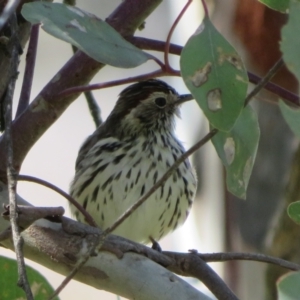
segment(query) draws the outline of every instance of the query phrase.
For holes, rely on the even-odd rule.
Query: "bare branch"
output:
[[[7,177],[9,198],[10,210],[10,220],[12,232],[14,248],[16,253],[19,279],[18,280],[18,284],[25,292],[27,299],[33,299],[33,297],[27,277],[25,263],[23,253],[23,242],[17,222],[18,216],[16,201],[16,184],[17,186],[16,174],[13,163],[13,152],[11,131],[12,123],[12,104],[19,61],[19,43],[17,33],[17,21],[16,14],[14,13],[10,16],[11,40],[13,44],[11,53],[12,61],[11,59],[10,81],[8,85],[5,100],[5,132],[4,139],[6,146],[6,153]]]
[[[170,29],[166,40],[164,52],[164,60],[167,70],[172,70],[172,69],[169,63],[169,57],[170,41],[174,31],[179,22],[186,11],[192,2],[194,0],[188,0],[187,2],[175,20]]]
[[[28,48],[26,58],[26,65],[24,74],[23,78],[23,82],[20,96],[17,110],[16,114],[16,118],[17,117],[28,107],[30,99],[32,83],[33,79],[35,65],[37,50],[39,31],[39,24],[36,24],[31,27],[31,34]]]
[[[224,282],[206,262],[198,255],[196,251],[192,251],[191,253],[184,255],[186,256],[176,257],[176,271],[180,270],[184,272],[182,273],[187,273],[203,282],[216,297],[217,299],[222,300],[238,300],[237,296],[236,296]],[[173,266],[168,268],[168,269],[172,270]]]
[[[280,258],[267,255],[258,253],[232,253],[228,252],[230,253],[218,253],[204,254],[202,253],[198,255],[205,261],[208,262],[218,262],[234,260],[248,260],[252,261],[263,262],[280,266],[281,267],[294,271],[296,271],[300,270],[300,265]]]
[[[234,260],[244,260],[260,262],[277,265],[284,268],[289,270],[296,271],[300,270],[300,265],[283,259],[272,256],[267,255],[258,253],[245,253],[231,252],[225,253],[222,252],[218,253],[196,253],[203,261],[208,262],[222,262]],[[191,276],[196,271],[183,270],[179,262],[190,259],[190,253],[178,253],[167,251],[161,252],[175,261],[177,265],[172,264],[167,267],[174,272],[183,276]]]

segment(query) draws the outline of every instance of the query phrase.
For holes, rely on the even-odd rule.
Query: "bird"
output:
[[[175,89],[163,81],[156,79],[150,79],[138,82],[127,87],[121,92],[114,108],[106,120],[86,140],[80,148],[76,162],[75,175],[70,187],[70,195],[84,207],[94,219],[98,226],[104,230],[113,224],[118,218],[153,186],[185,151],[184,147],[175,134],[175,117],[180,115],[179,108],[182,103],[192,99],[184,95],[180,96]],[[187,158],[158,190],[154,193],[120,225],[112,233],[136,242],[147,244],[154,241],[158,241],[184,223],[189,213],[194,199],[197,186],[196,173]],[[85,223],[84,216],[71,204],[71,211],[78,221]]]

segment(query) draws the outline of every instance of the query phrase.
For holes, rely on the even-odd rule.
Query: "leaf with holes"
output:
[[[285,13],[287,12],[289,5],[289,1],[291,0],[258,0],[261,2],[272,9],[275,10]]]
[[[125,40],[118,32],[105,22],[95,16],[76,7],[66,5],[59,3],[36,2],[23,4],[22,13],[23,17],[33,24],[42,23],[42,28],[50,34],[75,46],[82,51],[94,59],[102,63],[122,68],[130,68],[138,66],[144,63],[151,58],[151,56],[137,48]]]
[[[290,272],[282,276],[277,280],[277,284],[278,300],[299,300],[300,290],[300,284],[299,286],[300,278],[300,273],[299,271],[297,272]]]
[[[283,58],[288,68],[292,72],[296,75],[298,80],[300,80],[300,63],[299,56],[300,40],[300,36],[298,33],[300,30],[300,17],[299,19],[300,11],[300,2],[295,0],[290,0],[289,14],[289,18],[287,24],[282,28],[281,35],[282,35],[281,50],[283,54]]]
[[[245,107],[231,131],[227,133],[219,131],[212,139],[212,142],[216,150],[226,169],[226,181],[228,190],[233,194],[240,198],[245,199],[246,197],[246,192],[251,174],[256,155],[260,133],[259,126],[256,114],[251,107]]]
[[[279,107],[284,118],[287,123],[295,135],[297,135],[300,139],[300,109],[294,109],[285,104],[281,99],[279,102]]]
[[[182,52],[180,60],[181,72],[183,78],[186,85],[193,95],[211,124],[214,127],[222,131],[230,131],[238,118],[244,106],[244,100],[246,96],[248,81],[247,73],[243,63],[235,50],[215,28],[207,16],[193,35],[189,39]]]
[[[18,275],[18,269],[16,260],[11,259],[6,257],[0,256],[0,293],[0,300],[22,299],[26,299],[25,294],[22,289],[17,287]],[[35,300],[39,300],[48,299],[54,292],[54,290],[45,278],[39,272],[28,266],[26,266],[26,270],[30,286]],[[56,297],[54,299],[58,300],[60,298]]]

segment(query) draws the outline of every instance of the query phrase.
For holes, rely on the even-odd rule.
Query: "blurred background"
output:
[[[259,100],[268,99],[267,102],[255,101],[254,105],[258,113],[262,128],[262,138],[246,201],[236,199],[224,191],[224,171],[210,142],[192,157],[193,164],[197,171],[199,182],[199,188],[193,208],[186,224],[159,242],[164,250],[187,252],[190,249],[196,249],[200,252],[241,251],[263,251],[266,247],[266,239],[280,200],[283,196],[284,187],[295,143],[288,129],[282,121],[273,96],[265,92],[257,96]],[[280,56],[279,48],[280,28],[286,20],[286,15],[273,12],[255,0],[240,1],[236,0],[207,1],[212,20],[216,27],[235,47],[242,56],[248,69],[262,76],[275,62]],[[42,137],[31,150],[22,166],[21,174],[31,175],[46,180],[67,192],[74,173],[74,166],[79,148],[87,136],[93,132],[95,128],[84,97],[80,96]],[[210,264],[226,281],[241,299],[263,299],[264,292],[264,265],[260,263],[248,263],[232,262]],[[70,45],[51,36],[41,30],[31,99],[32,100],[72,55],[72,50]],[[145,28],[135,35],[164,41],[173,22],[185,4],[184,0],[175,1],[165,0],[146,21]],[[182,107],[181,119],[177,121],[177,134],[187,149],[208,132],[208,126],[197,103],[189,102]],[[45,187],[30,183],[20,182],[18,186],[18,193],[34,205],[43,206],[65,206],[66,215],[71,216],[66,200]],[[171,42],[183,46],[200,24],[203,17],[201,1],[194,0],[176,29]],[[116,299],[115,295],[94,289],[73,280],[60,294],[61,300],[68,299]],[[132,70],[118,69],[106,66],[91,82],[99,83],[145,73],[158,68],[151,62]],[[109,1],[77,0],[77,6],[104,19],[116,8],[121,1],[113,0]],[[94,94],[101,109],[101,115],[104,121],[112,109],[120,92],[126,86],[117,87],[95,91]],[[28,260],[28,263],[45,275],[54,288],[60,284],[64,277]],[[294,91],[298,88],[296,82],[286,70],[276,80],[281,85]],[[163,78],[180,93],[188,93],[181,78]],[[19,95],[23,72],[25,55],[23,54],[18,83],[15,93],[15,110]],[[171,61],[173,67],[179,69],[179,58],[173,55]],[[0,254],[14,257],[13,253],[0,248]],[[191,283],[202,289],[195,279],[186,279]],[[152,53],[161,59],[162,53]]]

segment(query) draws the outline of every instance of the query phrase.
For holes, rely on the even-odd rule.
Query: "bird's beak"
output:
[[[178,105],[184,104],[183,103],[194,99],[193,95],[189,94],[184,94],[179,96],[177,101],[176,102],[177,106]]]

